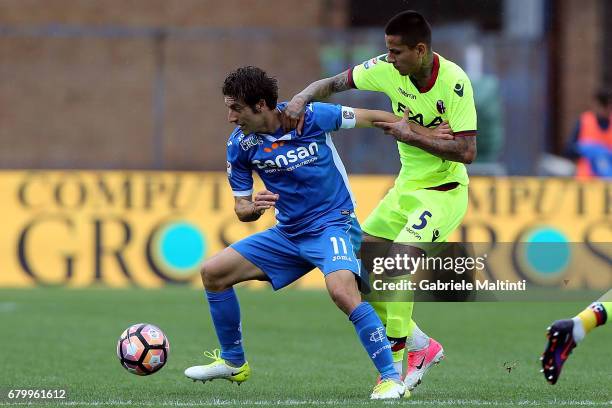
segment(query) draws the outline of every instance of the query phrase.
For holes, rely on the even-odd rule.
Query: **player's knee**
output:
[[[213,260],[208,260],[203,263],[200,270],[201,277],[205,288],[209,290],[223,290],[223,276],[220,272],[220,269]]]
[[[344,312],[348,315],[360,302],[360,297],[358,292],[355,293],[349,288],[338,285],[328,288],[330,296],[336,305]]]

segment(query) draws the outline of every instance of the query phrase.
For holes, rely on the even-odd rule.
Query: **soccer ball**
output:
[[[164,366],[167,361],[169,350],[169,341],[161,330],[157,327],[153,325],[145,323],[139,323],[128,327],[121,335],[117,344],[117,355],[122,366],[132,373],[138,375],[143,376],[152,374],[158,371]]]

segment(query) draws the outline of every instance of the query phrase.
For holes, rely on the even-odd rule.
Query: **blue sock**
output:
[[[206,289],[206,295],[210,308],[210,312],[219,342],[221,346],[221,357],[229,363],[238,367],[245,363],[244,351],[242,345],[242,339],[239,303],[233,288],[233,287],[220,292],[211,292]]]
[[[362,302],[353,310],[349,317],[350,321],[354,324],[357,333],[363,345],[371,359],[381,375],[381,379],[393,379],[400,380],[400,376],[394,368],[390,342],[387,338],[385,329],[380,319],[371,305],[366,302]]]

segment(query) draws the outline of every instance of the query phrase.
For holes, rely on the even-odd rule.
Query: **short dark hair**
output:
[[[237,99],[242,101],[253,109],[261,99],[265,100],[266,105],[271,109],[276,108],[278,96],[278,88],[276,79],[267,75],[265,71],[257,67],[251,66],[246,66],[237,69],[229,74],[226,78],[223,85],[222,90],[223,95]]]
[[[427,45],[429,49],[431,46],[431,27],[425,18],[419,13],[413,10],[410,10],[399,13],[390,19],[385,28],[385,35],[401,35],[402,43],[412,48],[421,42]]]
[[[595,98],[600,105],[606,107],[612,105],[612,89],[610,88],[602,87],[596,92],[595,97]]]

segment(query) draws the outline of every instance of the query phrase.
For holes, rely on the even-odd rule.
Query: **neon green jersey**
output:
[[[386,59],[386,54],[369,60],[353,68],[349,73],[349,77],[357,89],[383,92],[391,99],[393,113],[401,117],[406,107],[410,108],[410,120],[426,127],[434,127],[447,120],[456,137],[476,134],[477,125],[472,86],[465,72],[457,65],[434,53],[434,61],[431,80],[427,87],[419,89],[408,76],[402,76]],[[395,183],[397,187],[404,189],[415,189],[438,186],[450,182],[458,182],[464,185],[468,185],[468,177],[465,167],[462,163],[445,160],[416,147],[398,141],[398,148],[402,167]]]

